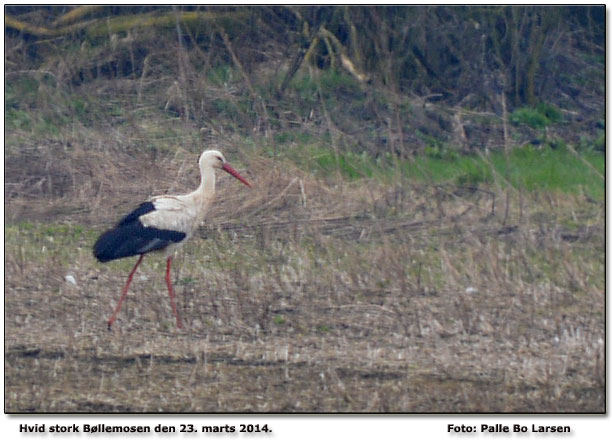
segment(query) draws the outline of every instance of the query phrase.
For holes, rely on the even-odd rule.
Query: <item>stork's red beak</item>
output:
[[[243,183],[249,187],[251,187],[251,185],[247,182],[245,178],[244,178],[234,169],[228,164],[224,163],[222,167],[222,169],[232,175]]]

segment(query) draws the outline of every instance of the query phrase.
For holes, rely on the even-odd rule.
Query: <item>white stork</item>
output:
[[[153,252],[163,252],[167,260],[166,281],[172,308],[177,320],[177,327],[183,328],[174,300],[174,295],[170,277],[172,257],[174,253],[186,240],[190,238],[202,221],[213,198],[215,187],[215,169],[221,169],[232,175],[246,185],[251,186],[240,174],[227,163],[220,151],[210,150],[202,153],[199,159],[201,182],[197,190],[185,195],[166,195],[156,196],[145,202],[119,221],[117,225],[100,236],[93,247],[94,255],[101,263],[130,256],[140,255],[126,282],[117,306],[108,322],[108,329],[112,327],[126,295],[134,274],[146,253]]]

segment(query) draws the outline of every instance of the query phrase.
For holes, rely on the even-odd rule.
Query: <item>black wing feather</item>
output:
[[[94,256],[101,262],[105,262],[125,257],[133,256],[163,249],[173,243],[177,243],[181,241],[186,237],[186,233],[173,230],[158,229],[153,227],[144,227],[139,220],[140,216],[152,212],[155,208],[152,202],[147,202],[140,205],[133,211],[122,219],[119,222],[114,228],[107,231],[100,236],[96,242],[93,249]]]
[[[118,222],[117,226],[127,225],[139,221],[139,217],[143,215],[154,211],[156,206],[151,202],[145,202],[140,204],[137,208],[123,218]]]

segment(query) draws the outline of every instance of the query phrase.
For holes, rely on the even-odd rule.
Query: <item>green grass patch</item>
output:
[[[340,93],[358,93],[360,90],[358,81],[351,76],[339,71],[333,70],[327,70],[320,72],[317,76],[303,75],[297,76],[291,81],[290,86],[294,90],[303,98],[309,98],[316,94],[320,88],[323,95],[334,95]]]
[[[395,177],[398,171],[413,181],[435,184],[449,184],[463,186],[488,186],[497,181],[503,188],[509,183],[517,189],[529,191],[560,191],[573,194],[583,193],[598,201],[604,198],[604,183],[599,174],[605,175],[605,155],[594,149],[584,149],[575,154],[570,151],[563,140],[551,140],[540,148],[529,145],[511,150],[508,159],[502,151],[490,153],[486,159],[478,155],[465,155],[443,146],[432,146],[426,149],[425,153],[408,160],[395,161],[388,155],[375,158],[365,152],[360,153],[341,151],[337,152],[322,143],[301,144],[302,137],[281,135],[276,141],[285,146],[277,150],[287,159],[320,176],[339,176],[344,179],[355,180],[364,178],[389,179]]]
[[[562,120],[562,115],[559,109],[551,104],[545,103],[541,103],[534,107],[525,107],[515,110],[510,116],[511,123],[516,124],[524,124],[535,129],[542,129],[551,124],[561,122]]]
[[[66,245],[72,245],[84,241],[89,241],[93,242],[99,232],[93,230],[87,229],[83,226],[74,224],[54,224],[23,221],[15,224],[9,224],[5,226],[5,239],[7,243],[17,239],[21,240],[24,236],[33,241],[44,241]]]
[[[503,152],[495,152],[489,155],[487,162],[481,156],[457,155],[423,155],[416,157],[413,162],[406,162],[402,164],[403,171],[407,176],[419,181],[427,181],[433,183],[444,183],[473,186],[492,183],[497,175],[503,178],[500,183],[503,187],[508,181],[514,188],[530,191],[546,190],[570,193],[584,193],[598,201],[604,198],[604,182],[593,169],[597,170],[600,174],[605,175],[605,157],[598,151],[584,151],[577,156],[565,148],[565,143],[556,143],[559,147],[555,149],[548,147],[537,149],[530,145],[512,150],[507,160]],[[589,167],[585,162],[589,163],[593,168]]]
[[[375,162],[364,152],[362,155],[351,152],[336,153],[328,149],[315,149],[311,154],[311,159],[315,169],[323,173],[332,173],[337,170],[343,177],[352,180],[366,177],[371,178],[377,168]]]
[[[512,151],[507,163],[502,153],[492,154],[492,161],[496,169],[502,176],[507,177],[514,187],[530,191],[541,190],[558,190],[568,193],[578,193],[583,192],[595,199],[600,200],[604,199],[605,183],[585,162],[590,164],[604,176],[605,158],[602,154],[595,152],[583,152],[579,158],[568,150],[561,148],[552,150],[548,148],[536,149],[529,145]]]
[[[426,155],[417,156],[413,161],[406,161],[402,163],[402,172],[407,176],[418,181],[423,181],[437,183],[450,183],[460,185],[476,185],[484,183],[489,183],[493,181],[493,174],[490,167],[480,158],[476,156],[460,155]]]
[[[83,226],[70,224],[56,224],[34,223],[25,221],[17,223],[5,225],[5,243],[6,253],[11,256],[18,256],[23,262],[27,262],[31,265],[43,265],[47,266],[68,265],[87,262],[93,259],[91,248],[100,232],[92,230]]]

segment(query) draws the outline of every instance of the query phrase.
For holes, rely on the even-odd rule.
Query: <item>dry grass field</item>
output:
[[[299,412],[510,413],[605,413],[605,292],[606,10],[601,6],[420,7],[135,5],[75,6],[6,5],[5,10],[5,227],[5,413]],[[136,257],[100,265],[91,254],[98,235],[151,195],[189,193],[199,184],[197,157],[205,149],[218,149],[254,187],[248,188],[225,173],[217,177],[217,195],[205,223],[174,259],[173,281],[185,329],[177,330],[164,281],[165,259],[154,255],[145,257],[111,332],[106,325]]]
[[[252,190],[219,176],[218,195],[204,229],[177,255],[174,279],[185,331],[176,330],[163,279],[164,259],[149,255],[140,267],[114,330],[106,330],[106,323],[134,259],[99,265],[90,254],[96,236],[153,189],[188,190],[197,180],[194,153],[152,162],[150,157],[100,157],[70,153],[72,161],[47,161],[62,155],[59,149],[38,159],[41,177],[62,176],[61,166],[73,168],[63,196],[39,198],[22,192],[7,200],[5,234],[5,412],[601,412],[605,411],[604,314],[605,275],[604,206],[586,197],[555,193],[484,192],[457,187],[362,180],[356,182],[326,181],[270,159],[227,154],[254,185]],[[87,187],[97,183],[107,191],[98,194]],[[71,274],[77,284],[65,280]]]

